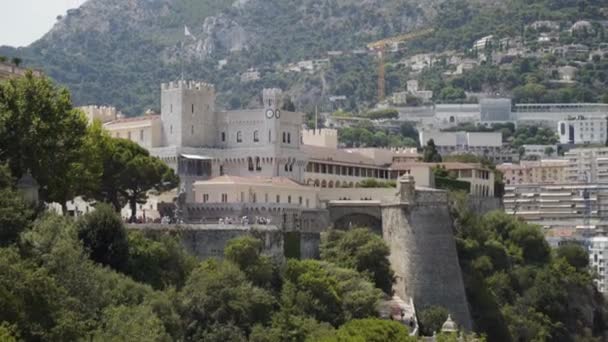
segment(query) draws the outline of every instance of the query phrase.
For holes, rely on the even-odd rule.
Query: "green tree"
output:
[[[101,342],[104,341],[149,341],[158,342],[171,341],[159,317],[153,311],[150,307],[141,305],[130,307],[120,305],[109,307],[104,310],[100,327],[93,335],[92,340]]]
[[[236,265],[228,261],[207,260],[193,270],[180,294],[180,304],[184,311],[182,317],[187,328],[186,335],[193,339],[201,338],[209,326],[215,323],[220,324],[233,324],[247,334],[255,324],[265,324],[269,322],[275,301],[271,295],[266,291],[253,285]]]
[[[421,309],[418,314],[418,319],[420,326],[422,334],[427,336],[431,336],[440,330],[443,324],[448,318],[448,312],[445,308],[438,306],[432,306]]]
[[[94,197],[98,200],[112,204],[116,211],[120,211],[126,202],[131,207],[131,220],[136,219],[137,204],[145,203],[147,199],[147,193],[151,190],[162,191],[174,188],[179,181],[173,170],[158,158],[150,156],[149,152],[132,141],[123,139],[112,139],[103,153],[103,176],[101,181],[100,192]]]
[[[400,322],[379,319],[375,318],[369,318],[367,319],[358,319],[349,321],[340,327],[336,332],[336,342],[346,341],[377,342],[391,341],[400,342],[413,342],[417,340],[415,337],[410,337],[407,328],[403,326]]]
[[[6,166],[0,164],[0,246],[5,246],[16,242],[21,232],[28,227],[34,217],[33,212],[23,200],[20,194],[12,188],[13,182],[10,172]]]
[[[48,78],[35,76],[29,71],[25,76],[0,83],[0,162],[7,162],[13,176],[19,178],[29,170],[40,185],[41,199],[50,202],[57,202],[62,204],[83,192],[80,187],[83,186],[79,172],[82,166],[82,148],[85,140],[87,124],[83,114],[77,110],[73,109],[68,90],[57,88]]]
[[[437,151],[435,143],[433,139],[430,139],[424,148],[423,155],[423,161],[426,162],[442,162],[442,158],[438,151]]]
[[[375,286],[388,294],[392,294],[392,287],[394,280],[394,273],[391,268],[388,258],[390,251],[388,247],[382,238],[368,229],[364,228],[357,228],[346,232],[338,230],[331,230],[322,234],[320,250],[322,260],[328,261],[342,267],[353,269],[367,276],[374,282]]]
[[[579,270],[585,269],[589,264],[589,256],[586,250],[581,246],[577,244],[572,243],[570,244],[566,244],[558,247],[556,251],[558,257],[563,258],[572,266]]]
[[[184,284],[190,273],[196,266],[197,262],[195,257],[188,253],[183,247],[178,238],[167,233],[145,235],[147,234],[137,231],[130,231],[128,234],[128,264],[125,272],[136,280],[150,285],[154,288],[160,290],[170,287],[181,288]]]
[[[362,277],[355,271],[338,267],[330,263],[311,260],[300,261],[291,259],[287,263],[281,297],[282,307],[292,311],[295,315],[311,317],[321,322],[327,322],[336,327],[351,319],[377,316],[376,305],[382,296],[381,291],[375,288],[373,284]]]
[[[21,65],[22,61],[22,59],[17,57],[15,57],[11,59],[12,63],[16,66],[19,67]]]
[[[78,223],[78,235],[84,246],[89,251],[91,259],[103,265],[109,266],[116,270],[123,271],[127,266],[129,254],[129,248],[126,230],[119,216],[107,205],[99,204],[93,212],[87,214],[80,219]]]
[[[261,255],[264,243],[260,240],[251,236],[243,236],[229,241],[224,251],[224,254],[227,260],[231,261],[239,267],[244,272],[247,277],[254,285],[262,287],[270,287],[273,277],[274,272],[272,263],[269,257]]]

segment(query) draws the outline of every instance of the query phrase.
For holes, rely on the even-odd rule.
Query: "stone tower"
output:
[[[391,253],[389,259],[396,276],[395,293],[403,298],[412,298],[418,311],[432,305],[438,305],[446,308],[457,323],[466,330],[470,330],[472,325],[453,232],[452,221],[449,210],[447,192],[438,190],[416,190],[412,177],[399,178],[399,190],[394,202],[382,206],[383,237],[389,246]]]
[[[163,131],[163,145],[179,147],[212,147],[216,144],[217,135],[215,115],[215,91],[213,86],[206,83],[180,80],[176,82],[165,83],[161,85],[161,115]]]

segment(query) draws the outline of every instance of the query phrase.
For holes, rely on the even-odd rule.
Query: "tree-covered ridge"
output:
[[[487,334],[489,341],[600,341],[606,339],[608,314],[604,298],[592,283],[593,277],[588,267],[588,254],[581,245],[567,245],[551,251],[538,225],[534,226],[501,212],[493,212],[480,217],[468,210],[461,197],[455,196],[454,214],[457,218],[456,236],[459,258],[476,331]]]

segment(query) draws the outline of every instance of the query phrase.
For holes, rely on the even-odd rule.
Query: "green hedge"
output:
[[[445,190],[458,191],[464,191],[470,194],[470,188],[471,186],[469,182],[456,180],[448,178],[443,177],[439,177],[435,176],[435,184],[436,188]]]

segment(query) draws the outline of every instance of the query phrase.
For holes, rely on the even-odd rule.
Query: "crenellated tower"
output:
[[[163,145],[179,147],[211,147],[215,145],[216,136],[215,99],[215,90],[213,85],[201,82],[179,80],[175,82],[161,84],[161,115],[163,131]]]

